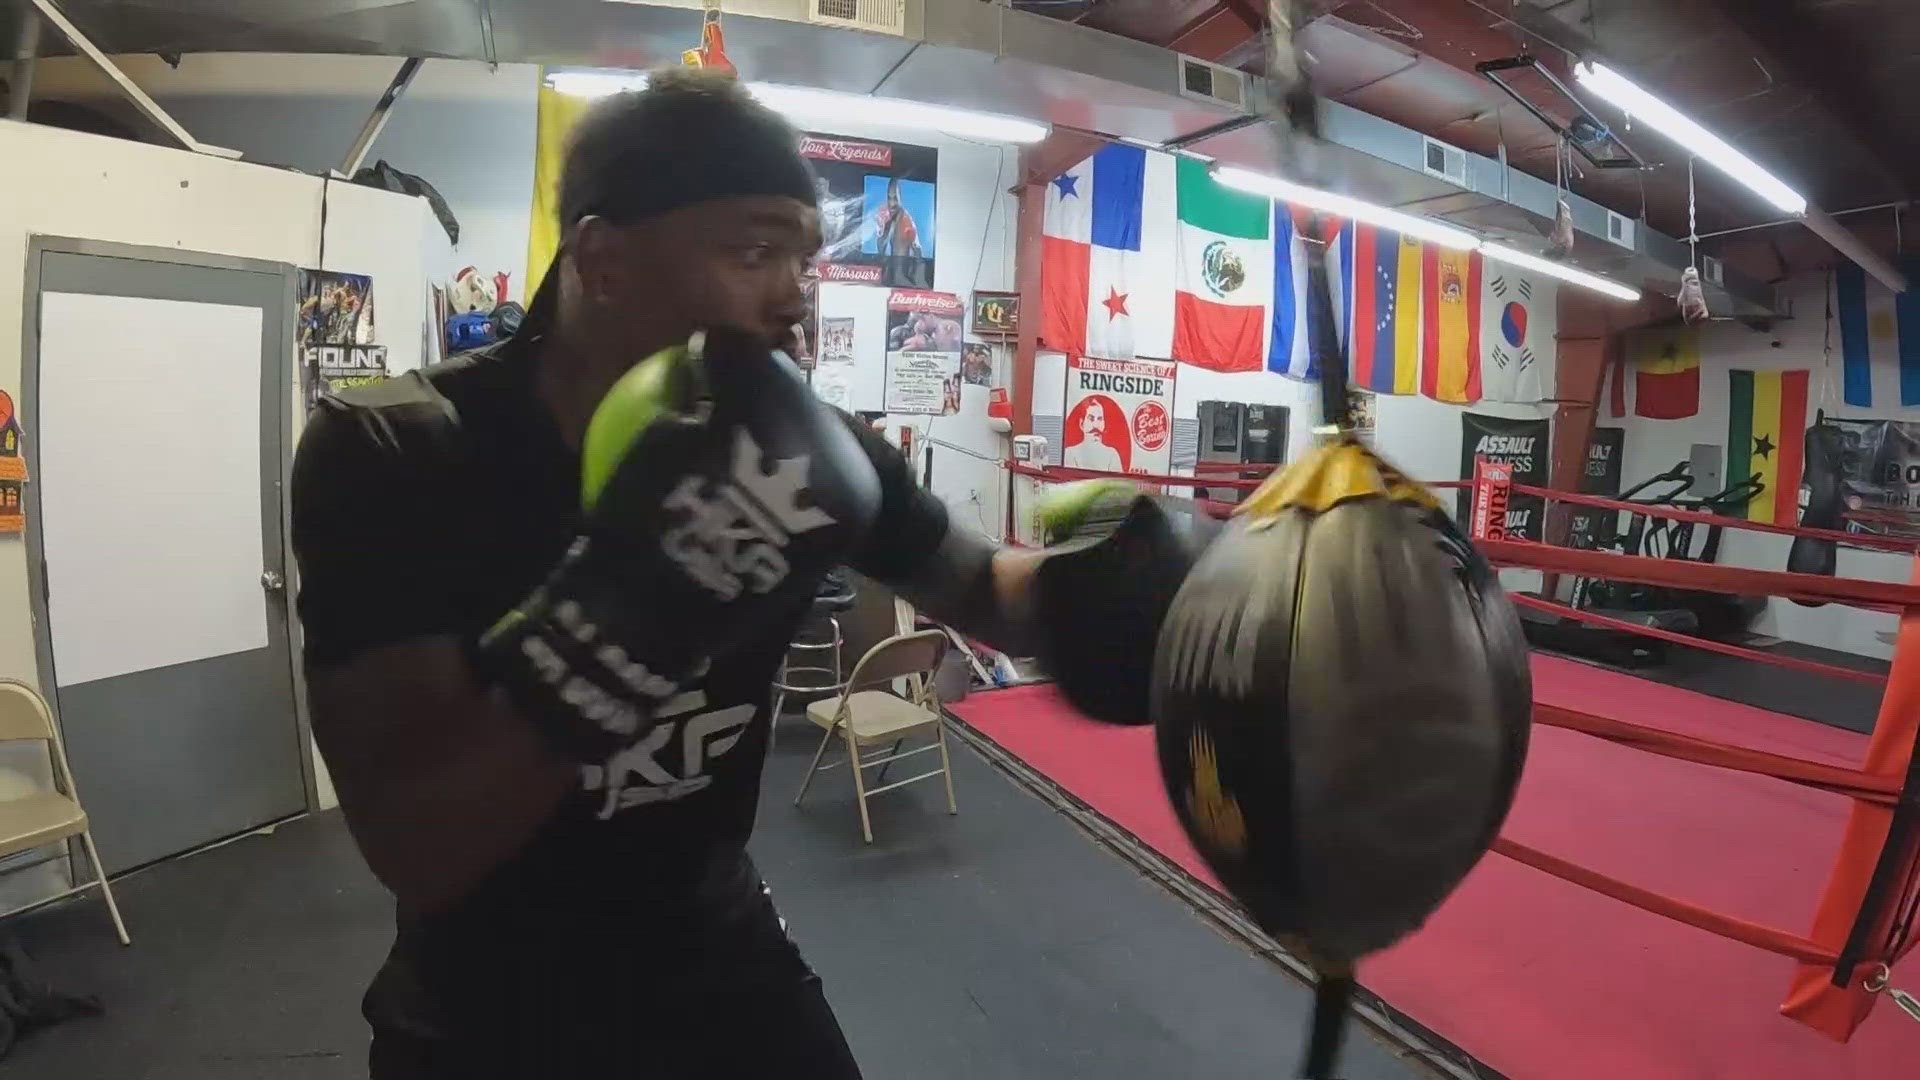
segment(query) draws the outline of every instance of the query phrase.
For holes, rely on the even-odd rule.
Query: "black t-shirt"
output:
[[[730,949],[749,947],[728,931],[764,907],[745,847],[754,822],[767,738],[770,683],[808,605],[804,596],[743,647],[713,659],[707,677],[670,702],[649,735],[605,764],[582,767],[580,786],[526,847],[453,908],[402,924],[395,951],[368,1001],[374,1019],[417,1024],[418,1002],[386,1008],[380,985],[403,986],[444,1012],[450,998],[550,965],[556,987],[621,971],[697,966]],[[568,448],[533,392],[534,343],[515,340],[493,350],[321,400],[303,435],[292,475],[293,542],[301,573],[300,607],[309,670],[325,670],[373,647],[428,635],[477,636],[536,587],[569,544],[578,527],[578,453]],[[880,474],[883,500],[871,539],[850,564],[880,581],[902,581],[932,555],[949,528],[944,506],[915,484],[905,460],[869,427],[846,417]]]

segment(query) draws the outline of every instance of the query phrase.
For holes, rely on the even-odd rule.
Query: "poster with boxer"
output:
[[[1920,422],[1838,419],[1827,417],[1808,428],[1805,438],[1800,524],[1868,535],[1920,539]]]
[[[929,147],[808,132],[801,138],[801,152],[813,167],[823,240],[817,264],[823,281],[925,289],[932,287],[934,275],[937,192],[938,150]]]
[[[296,338],[299,350],[302,399],[310,410],[322,395],[357,383],[375,381],[386,376],[386,348],[373,344],[377,337],[371,276],[306,269],[298,270],[296,302]]]
[[[955,294],[920,290],[895,290],[889,295],[886,343],[886,377],[883,404],[888,413],[948,415],[958,411],[960,398],[963,306]]]
[[[1620,493],[1625,430],[1617,427],[1595,427],[1592,432],[1579,490],[1585,494],[1615,497]],[[1583,549],[1603,549],[1614,544],[1618,527],[1619,511],[1594,508],[1574,507],[1569,518],[1569,545]]]
[[[0,389],[0,535],[17,535],[25,531],[23,486],[28,479],[28,472],[22,452],[18,413],[11,395]]]
[[[1170,470],[1172,443],[1172,413],[1177,364],[1151,360],[1122,360],[1072,356],[1067,358],[1067,411],[1063,427],[1062,466],[1108,472],[1166,475]]]
[[[1460,469],[1458,475],[1463,478],[1474,477],[1476,459],[1485,457],[1511,466],[1513,482],[1518,485],[1547,486],[1549,474],[1549,421],[1545,419],[1512,419],[1463,411]],[[1539,496],[1515,495],[1508,504],[1507,533],[1510,538],[1537,541],[1542,537],[1543,500]],[[1457,521],[1468,521],[1472,492],[1463,489],[1457,499]]]

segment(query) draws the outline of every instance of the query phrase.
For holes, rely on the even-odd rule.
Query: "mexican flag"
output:
[[[1175,359],[1214,371],[1262,371],[1266,362],[1267,305],[1273,295],[1273,251],[1270,239],[1270,200],[1224,187],[1213,179],[1204,162],[1184,157],[1178,159],[1176,176],[1177,232],[1175,251],[1175,313],[1172,352]]]
[[[1756,475],[1766,486],[1748,505],[1744,516],[1752,521],[1786,525],[1797,524],[1808,398],[1809,371],[1764,371],[1730,370],[1727,482],[1731,485]]]

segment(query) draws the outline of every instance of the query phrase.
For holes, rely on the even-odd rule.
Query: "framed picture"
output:
[[[972,294],[972,333],[982,336],[1011,336],[1018,332],[1020,298],[1016,292],[977,291]]]

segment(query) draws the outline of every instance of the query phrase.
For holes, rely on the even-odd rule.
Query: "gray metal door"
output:
[[[38,240],[30,247],[23,412],[35,482],[29,485],[29,539],[42,684],[51,688],[76,780],[109,871],[141,865],[298,813],[307,808],[305,737],[296,710],[288,637],[281,492],[288,428],[292,269],[283,265],[76,241]]]

